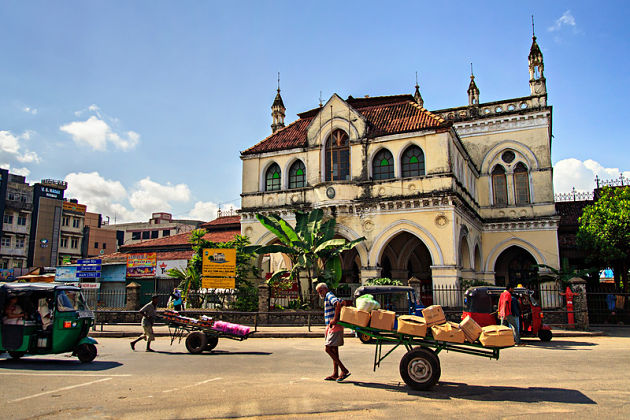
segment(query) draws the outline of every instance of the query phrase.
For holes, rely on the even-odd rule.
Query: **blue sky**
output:
[[[627,101],[630,96],[630,38],[626,22],[630,21],[628,2],[541,2],[532,6],[522,2],[357,2],[177,1],[0,1],[3,23],[0,27],[0,166],[25,175],[31,183],[47,177],[69,181],[68,195],[88,204],[88,209],[120,221],[146,220],[152,211],[170,211],[177,217],[213,220],[220,202],[223,208],[240,205],[241,165],[238,153],[270,134],[270,107],[275,94],[277,72],[281,72],[281,88],[289,123],[297,118],[295,114],[317,106],[321,90],[324,101],[336,92],[340,97],[413,93],[416,70],[426,108],[435,109],[466,105],[471,61],[482,102],[529,95],[527,57],[531,43],[531,14],[535,16],[536,34],[544,55],[549,101],[553,108],[553,156],[557,192],[591,188],[595,174],[607,179],[630,173],[628,136],[624,122]]]

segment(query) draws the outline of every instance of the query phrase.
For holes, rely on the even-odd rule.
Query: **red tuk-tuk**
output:
[[[498,303],[500,295],[506,289],[502,287],[492,286],[479,286],[470,288],[465,292],[464,299],[464,310],[462,314],[462,319],[469,315],[474,320],[482,327],[490,325],[495,325],[499,323],[498,314]],[[543,323],[543,314],[541,306],[534,297],[534,291],[524,288],[519,287],[514,289],[513,296],[517,297],[519,301],[521,309],[520,324],[520,337],[538,337],[542,341],[550,341],[552,338],[552,332],[550,327]]]

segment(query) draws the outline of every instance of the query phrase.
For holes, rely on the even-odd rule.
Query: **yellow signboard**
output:
[[[236,275],[236,249],[220,248],[209,248],[207,249],[203,249],[202,272],[202,277],[230,277],[234,278]]]
[[[202,280],[202,288],[209,289],[235,289],[235,278],[208,278],[204,277],[200,280]]]

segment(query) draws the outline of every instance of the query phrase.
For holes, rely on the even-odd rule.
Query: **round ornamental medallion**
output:
[[[513,151],[509,150],[507,151],[505,151],[502,155],[502,159],[505,163],[509,163],[508,164],[513,162],[515,158],[515,154]]]
[[[448,220],[446,216],[442,214],[440,214],[435,218],[435,222],[436,226],[440,227],[444,227],[447,224]]]
[[[374,223],[370,220],[366,220],[363,224],[363,229],[365,232],[369,232],[373,230],[374,226]]]
[[[326,195],[329,199],[333,199],[334,198],[336,193],[334,188],[332,187],[328,187],[326,190]]]

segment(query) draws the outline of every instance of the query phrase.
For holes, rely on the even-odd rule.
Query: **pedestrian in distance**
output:
[[[501,293],[499,300],[499,304],[498,313],[501,325],[512,327],[514,338],[515,343],[519,345],[518,328],[518,320],[514,318],[512,307],[512,294],[514,291],[514,285],[509,284],[505,291]]]
[[[173,309],[177,311],[181,311],[183,302],[182,295],[181,291],[177,288],[174,288],[174,289],[170,297],[171,301],[172,306],[173,304]]]
[[[135,351],[135,344],[141,340],[147,340],[146,352],[155,352],[150,346],[151,342],[155,340],[153,329],[153,325],[155,321],[157,314],[157,310],[158,296],[154,295],[149,303],[140,309],[139,313],[142,314],[142,320],[141,324],[143,328],[143,334],[135,340],[130,343],[131,348]]]
[[[324,301],[324,318],[326,327],[325,334],[325,351],[330,356],[333,361],[333,374],[325,378],[324,380],[341,382],[350,376],[350,372],[342,363],[339,356],[339,347],[344,345],[344,331],[343,327],[337,324],[343,303],[330,291],[325,283],[321,283],[316,286],[316,290],[319,295]],[[341,369],[341,375],[338,374]]]

